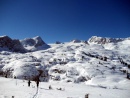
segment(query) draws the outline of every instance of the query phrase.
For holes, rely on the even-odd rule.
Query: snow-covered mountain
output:
[[[41,37],[38,36],[33,38],[27,38],[23,40],[21,40],[11,39],[10,37],[6,36],[0,36],[0,50],[5,50],[15,52],[21,52],[22,53],[35,51],[39,50],[43,50],[49,48],[51,47],[45,43],[41,38]]]
[[[126,39],[123,38],[109,38],[105,37],[107,38],[103,37],[92,36],[88,41],[90,43],[100,44],[113,43],[121,42],[122,41]],[[128,39],[128,38],[127,37],[127,39]]]
[[[27,38],[23,40],[20,41],[24,48],[28,50],[29,51],[34,51],[46,49],[50,47],[50,46],[45,43],[41,38],[42,37],[37,36],[33,38]]]
[[[3,49],[3,46],[9,47],[8,45],[6,46],[6,41],[4,38],[3,43],[0,39],[1,46],[0,57],[0,73],[7,77],[16,77],[20,79],[29,79],[34,80],[35,77],[39,77],[41,81],[54,81],[70,83],[79,83],[83,82],[87,85],[91,85],[105,88],[120,89],[126,89],[128,90],[130,86],[130,53],[129,55],[130,47],[130,39],[128,38],[120,39],[122,38],[115,39],[111,38],[93,37],[88,40],[88,41],[89,42],[85,41],[74,40],[70,42],[50,44],[48,45],[39,37],[36,37],[28,39],[22,40],[20,42],[22,46],[25,49],[33,52],[28,52],[24,53],[7,51]],[[12,41],[11,39],[7,37],[8,41],[8,42]],[[2,36],[1,39],[3,38]],[[128,98],[130,97],[125,97]]]

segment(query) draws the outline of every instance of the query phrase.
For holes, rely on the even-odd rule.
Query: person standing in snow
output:
[[[16,79],[16,76],[14,76],[14,79]]]
[[[29,79],[28,83],[28,87],[30,87],[30,83],[31,83]]]
[[[7,78],[7,74],[5,74],[5,78]]]
[[[37,77],[35,83],[36,81],[37,87],[38,88],[39,87],[39,83],[40,81],[39,77]]]

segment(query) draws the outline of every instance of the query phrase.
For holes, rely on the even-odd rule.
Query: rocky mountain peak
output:
[[[11,51],[16,52],[26,52],[26,51],[21,44],[20,41],[15,39],[16,40],[12,40],[10,37],[6,36],[1,36],[0,39],[0,46],[1,48],[5,48]]]
[[[43,49],[49,48],[49,45],[48,45],[44,42],[40,36],[37,36],[33,38],[27,38],[23,40],[20,41],[24,48],[28,50],[29,51],[33,51],[40,50],[38,48],[42,49],[45,48]]]
[[[46,45],[46,44],[42,39],[40,36],[37,36],[32,39],[35,40],[35,47],[42,46],[42,45]]]
[[[93,36],[87,41],[90,43],[102,44],[111,43],[115,43],[125,40],[122,38],[111,38],[103,37]]]
[[[50,48],[49,47],[49,45],[48,45],[44,42],[40,36],[37,36],[33,38],[27,38],[23,40],[12,39],[9,37],[5,35],[6,36],[0,36],[0,46],[1,50],[5,50],[5,49],[10,51],[17,52],[22,52],[35,51],[41,49],[39,50],[44,49]]]

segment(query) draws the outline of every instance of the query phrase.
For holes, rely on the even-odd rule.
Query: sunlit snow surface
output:
[[[111,88],[107,87],[107,88],[102,86],[90,85],[86,85],[83,83],[78,84],[70,83],[54,82],[50,82],[44,83],[46,82],[41,82],[38,89],[37,88],[35,82],[32,82],[31,80],[31,86],[29,87],[28,88],[27,81],[23,80],[13,79],[0,78],[0,98],[12,98],[13,95],[14,97],[15,98],[85,98],[85,95],[88,94],[89,94],[89,98],[130,98],[130,96],[129,92],[130,88]],[[52,88],[50,91],[49,86],[50,84]],[[129,85],[126,86],[130,86],[130,83]],[[61,87],[61,90],[57,90],[60,89]]]
[[[5,72],[9,70],[9,77],[14,77],[15,75],[18,79],[8,78],[0,78],[0,98],[12,98],[12,96],[16,96],[13,98],[84,98],[85,94],[89,94],[89,98],[130,98],[130,80],[126,78],[126,73],[120,71],[124,69],[130,72],[130,69],[126,66],[120,63],[119,57],[129,64],[130,64],[130,40],[126,38],[126,40],[116,43],[97,44],[93,43],[86,44],[82,42],[76,42],[78,43],[70,42],[58,44],[50,44],[50,48],[45,50],[41,50],[33,52],[23,53],[17,53],[5,51],[0,51],[0,70]],[[30,87],[27,86],[27,81],[23,81],[24,76],[25,77],[32,79],[33,77],[38,75],[38,70],[46,71],[49,75],[45,79],[44,75],[45,73],[42,74],[41,81],[48,81],[46,82],[41,82],[38,91],[37,90],[35,82],[32,82]],[[108,59],[105,61],[87,55],[85,54],[90,54],[96,56],[106,56]],[[49,85],[51,85],[53,89],[51,90],[48,89]],[[57,88],[62,88],[62,90],[57,90]],[[115,70],[112,69],[114,66]],[[62,62],[62,64],[59,63]],[[18,80],[19,79],[23,80]]]

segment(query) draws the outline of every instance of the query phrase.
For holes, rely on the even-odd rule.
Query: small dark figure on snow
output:
[[[5,74],[5,78],[7,78],[7,74]]]
[[[37,87],[38,89],[39,85],[40,80],[37,76],[35,83],[36,81]]]
[[[89,94],[87,94],[86,93],[85,98],[89,98]]]
[[[16,76],[14,76],[14,79],[16,79]]]
[[[51,85],[49,85],[49,89],[52,89]]]
[[[30,83],[31,83],[29,79],[28,83],[28,87],[30,87]]]

